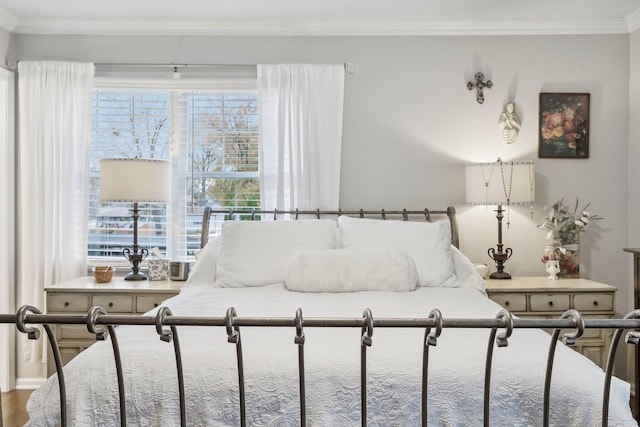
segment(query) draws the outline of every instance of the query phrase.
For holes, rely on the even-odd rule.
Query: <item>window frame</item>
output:
[[[181,227],[179,209],[186,209],[186,179],[193,176],[189,173],[185,174],[180,171],[180,139],[178,123],[180,119],[179,111],[180,106],[179,99],[183,93],[193,91],[213,91],[221,93],[258,95],[257,84],[257,78],[253,76],[244,78],[199,78],[175,79],[135,77],[104,77],[96,76],[94,89],[155,89],[171,91],[171,130],[169,147],[172,172],[172,201],[167,205],[166,222],[167,237],[166,248],[168,257],[174,260],[193,261],[193,256],[176,256],[177,243],[174,238]],[[123,257],[89,256],[88,245],[86,249],[86,257],[89,268],[96,265],[107,263],[116,267],[127,267],[131,264]],[[232,173],[234,178],[259,178],[259,171]],[[207,172],[205,177],[219,178],[229,174],[229,172]],[[202,219],[201,214],[197,222],[201,224]]]

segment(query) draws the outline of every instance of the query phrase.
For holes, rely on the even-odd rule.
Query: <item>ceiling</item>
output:
[[[207,34],[250,35],[419,35],[444,34],[625,34],[640,28],[640,0],[223,0],[4,0],[0,0],[0,26],[11,32],[25,34]]]

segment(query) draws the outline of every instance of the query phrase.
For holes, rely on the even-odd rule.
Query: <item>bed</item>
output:
[[[456,248],[458,240],[454,209],[443,211],[420,211],[420,221],[409,221],[409,211],[379,212],[378,219],[366,218],[366,212],[338,212],[337,220],[321,218],[321,212],[284,212],[298,221],[237,221],[256,218],[256,212],[229,212],[219,234],[211,240],[203,237],[203,247],[182,293],[135,321],[94,311],[86,320],[88,326],[102,331],[105,324],[118,324],[106,340],[97,342],[64,367],[67,424],[75,426],[126,424],[140,426],[294,426],[407,426],[428,425],[451,426],[489,425],[502,426],[603,426],[603,388],[610,382],[605,424],[620,426],[636,425],[629,406],[630,384],[608,376],[595,364],[526,321],[517,320],[485,296],[483,280],[466,257]],[[59,379],[54,375],[29,399],[30,426],[60,425]],[[116,335],[122,364],[123,415],[111,336]],[[554,325],[590,327],[577,313],[570,313]],[[209,236],[210,219],[223,214],[206,212],[202,236]],[[548,370],[547,355],[552,348],[553,371]],[[449,221],[435,221],[436,214],[446,214]],[[386,218],[395,214],[404,222]]]

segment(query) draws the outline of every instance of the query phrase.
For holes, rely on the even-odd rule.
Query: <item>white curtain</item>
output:
[[[337,209],[339,205],[340,174],[344,91],[344,65],[283,64],[279,65],[258,65],[258,85],[260,101],[260,178],[262,206],[266,209]]]
[[[44,286],[86,275],[86,258],[89,152],[91,129],[92,90],[95,66],[91,63],[79,63],[36,61],[21,61],[18,65],[19,137],[18,152],[18,262],[19,304],[31,304],[44,311]],[[25,345],[25,360],[42,361],[41,346]]]

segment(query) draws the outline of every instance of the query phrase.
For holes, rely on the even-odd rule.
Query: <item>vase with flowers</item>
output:
[[[559,265],[558,277],[579,277],[579,269],[580,265],[579,250],[580,234],[588,229],[592,222],[603,219],[598,215],[592,215],[587,210],[590,204],[585,205],[582,209],[578,210],[579,203],[577,198],[573,211],[570,211],[564,199],[560,199],[550,207],[545,208],[546,215],[543,222],[537,226],[548,230],[546,237],[553,242],[546,247],[541,261],[545,263],[557,260]]]

